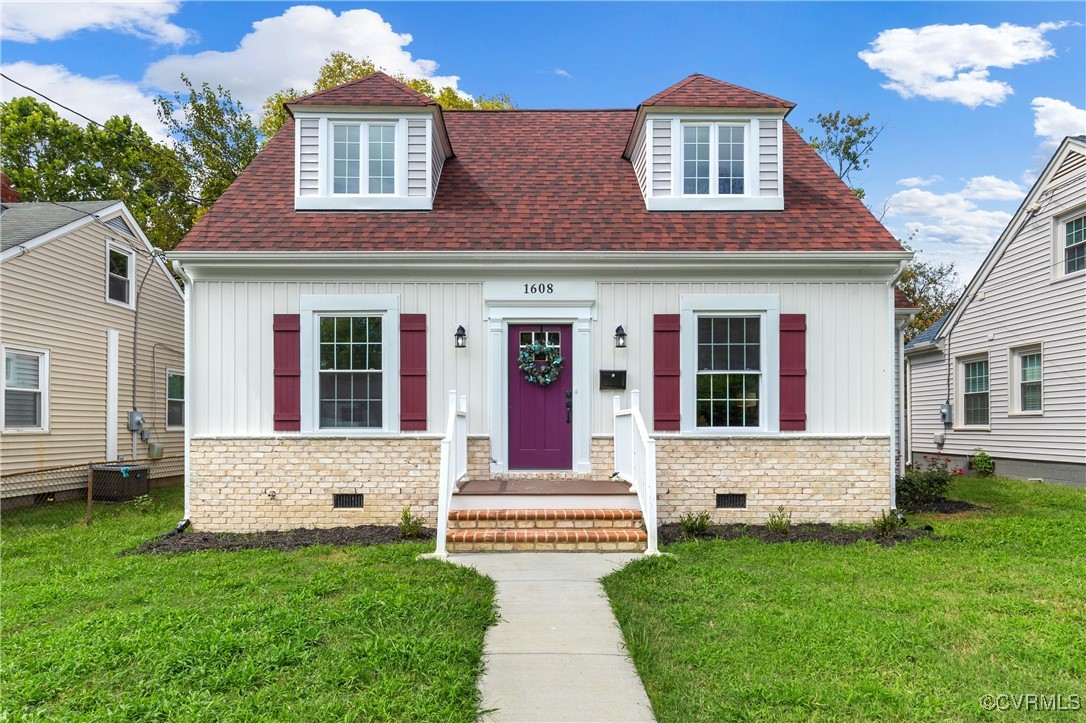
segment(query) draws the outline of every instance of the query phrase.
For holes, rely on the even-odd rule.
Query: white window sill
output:
[[[129,304],[112,299],[107,296],[106,300],[109,304],[123,308],[129,310],[135,310],[135,304]]]
[[[427,211],[432,210],[433,200],[428,194],[424,196],[295,196],[295,210],[322,210],[326,211],[345,210],[400,211],[404,210]]]
[[[46,434],[50,433],[48,428],[4,428],[1,432],[5,435],[23,435]]]
[[[751,197],[747,196],[738,197],[720,196],[672,197],[668,196],[650,196],[645,199],[646,207],[648,211],[744,211],[767,210],[784,210],[784,198],[780,196]]]
[[[176,432],[178,431],[183,432],[185,428],[182,426],[166,426],[165,429],[166,432]]]
[[[1013,417],[1043,417],[1044,415],[1043,409],[1040,411],[1014,412],[1009,414],[1008,416]]]
[[[974,426],[958,426],[952,427],[953,431],[964,432],[990,432],[991,428],[989,424],[983,426],[978,425]]]

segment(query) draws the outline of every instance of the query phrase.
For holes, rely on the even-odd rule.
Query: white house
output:
[[[1042,479],[1086,486],[1086,136],[1066,137],[969,285],[957,307],[907,346],[909,402],[909,438],[913,457],[939,452],[963,466],[978,447],[996,459],[996,473],[1005,476]]]
[[[115,460],[147,459],[153,443],[156,457],[180,457],[184,452],[184,302],[180,288],[121,201],[18,202],[18,195],[6,188],[0,216],[0,278],[4,299],[0,312],[0,344],[5,364],[0,400],[0,499],[5,508],[34,502],[37,495],[60,499],[85,493],[87,474],[76,467]],[[179,481],[181,468],[154,461],[151,475],[167,473]],[[142,430],[129,429],[129,412],[142,414]]]
[[[684,513],[708,511],[718,520],[759,521],[782,505],[798,520],[867,522],[893,505],[900,321],[895,315],[894,283],[909,255],[785,121],[793,103],[694,74],[630,110],[444,111],[430,99],[380,73],[288,103],[291,119],[173,253],[187,276],[189,519],[200,530],[246,530],[390,522],[407,506],[444,529],[447,513],[455,527],[449,542],[485,548],[645,545],[637,520],[677,521]],[[555,509],[604,523],[598,528],[554,529]],[[545,521],[540,529],[512,530],[500,520],[518,516]]]

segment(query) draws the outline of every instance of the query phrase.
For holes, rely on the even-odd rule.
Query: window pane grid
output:
[[[369,126],[369,171],[368,180],[370,193],[377,194],[390,194],[395,192],[395,164],[394,160],[395,146],[395,128],[391,126],[375,126]]]
[[[697,370],[695,402],[696,410],[696,423],[698,427],[756,427],[760,425],[760,352],[760,319],[747,317],[700,317],[698,321]]]
[[[4,361],[4,427],[9,428],[42,428],[42,391],[41,355],[6,351]]]
[[[131,256],[127,253],[113,249],[109,249],[108,256],[108,299],[122,303],[128,304],[130,291],[130,271]]]
[[[964,416],[966,425],[985,425],[989,423],[989,397],[988,362],[984,360],[964,364]]]
[[[1065,250],[1065,273],[1072,273],[1086,269],[1086,216],[1069,221],[1066,225]]]
[[[184,425],[184,375],[180,373],[171,372],[167,373],[167,389],[166,393],[167,403],[167,427],[180,427]]]
[[[719,126],[718,131],[719,136],[718,151],[718,193],[725,195],[744,194],[744,128],[729,126]]]
[[[1019,355],[1020,369],[1020,401],[1021,411],[1042,411],[1042,373],[1041,354],[1037,352]]]
[[[335,125],[333,132],[333,172],[334,192],[338,194],[359,194],[360,174],[360,135],[361,127],[357,125]]]
[[[380,428],[383,424],[383,371],[382,318],[378,316],[344,316],[340,317],[319,317],[319,419],[321,428]]]
[[[684,134],[684,149],[683,164],[684,194],[703,195],[709,193],[710,183],[709,173],[710,169],[710,143],[709,138],[710,130],[709,126],[685,126],[683,130]]]

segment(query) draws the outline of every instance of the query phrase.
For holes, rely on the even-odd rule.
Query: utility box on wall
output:
[[[941,422],[945,425],[953,425],[953,405],[949,403],[945,403],[940,406],[940,416]]]

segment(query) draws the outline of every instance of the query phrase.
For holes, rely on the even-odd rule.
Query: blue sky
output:
[[[177,89],[179,73],[227,87],[254,113],[270,92],[287,86],[308,87],[326,54],[338,49],[369,57],[390,70],[425,76],[472,94],[508,93],[521,108],[635,107],[637,103],[695,71],[789,99],[798,105],[789,118],[794,126],[814,128],[808,119],[821,111],[868,113],[885,128],[867,170],[853,179],[866,189],[869,206],[897,236],[906,237],[930,260],[955,261],[965,281],[972,275],[1063,135],[1086,132],[1086,3],[895,2],[891,3],[442,3],[90,2],[4,1],[1,56],[5,73],[98,120],[128,112],[150,132],[160,135],[151,101],[155,95]],[[5,99],[25,92],[5,82],[0,89]]]

